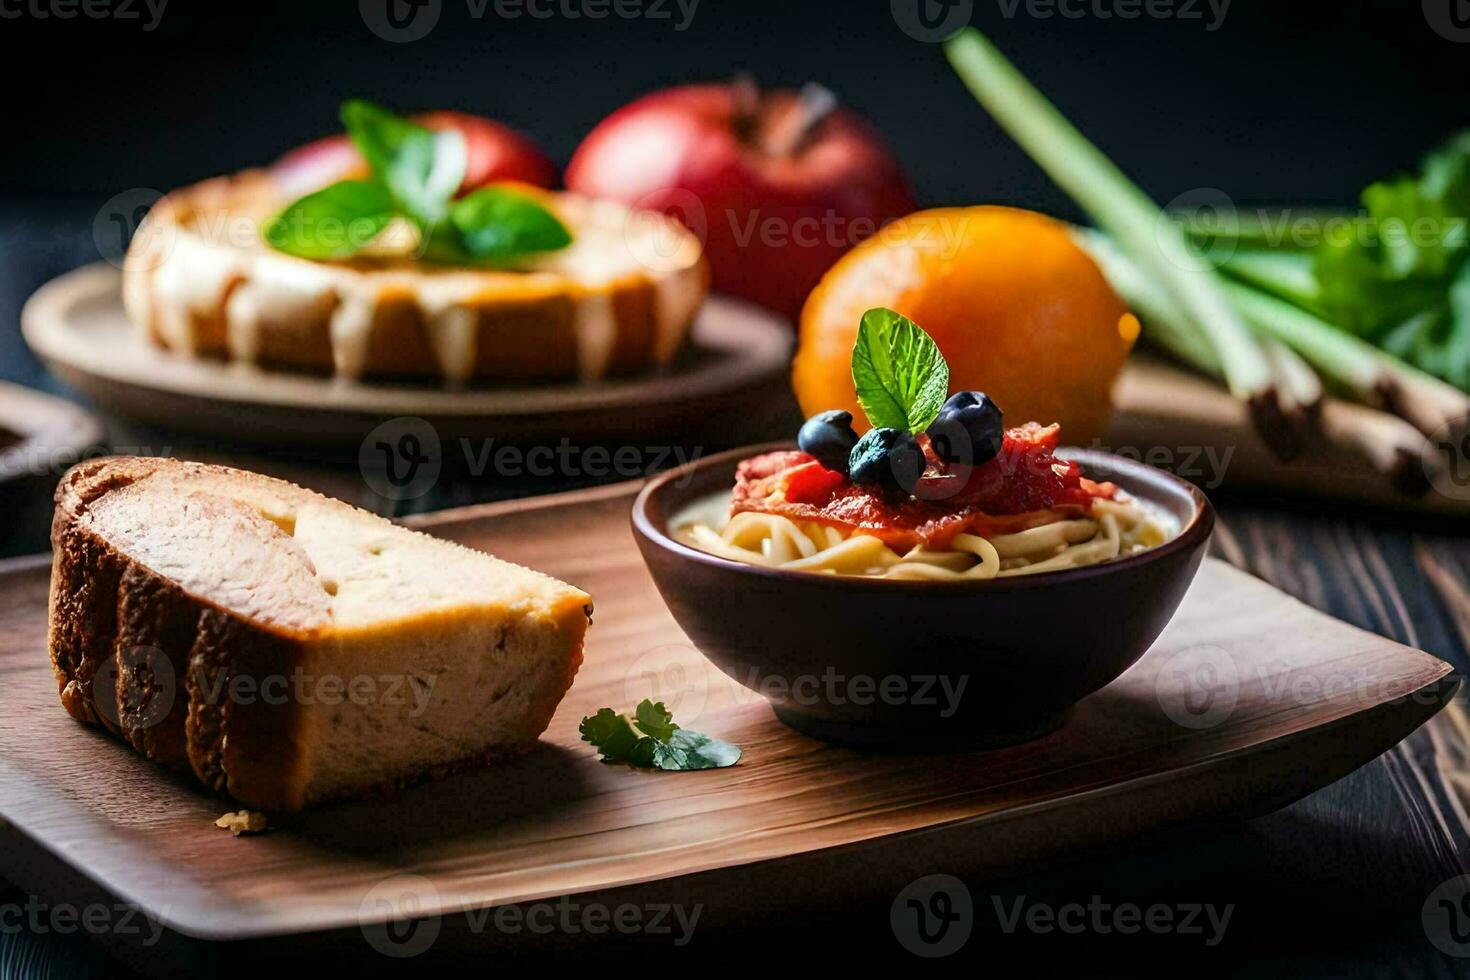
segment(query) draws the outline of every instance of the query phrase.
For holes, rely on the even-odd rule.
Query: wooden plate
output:
[[[0,872],[32,887],[110,895],[140,904],[182,936],[250,941],[279,954],[278,936],[326,931],[360,953],[384,940],[381,922],[410,913],[433,922],[440,953],[462,938],[477,949],[535,938],[482,927],[466,911],[577,895],[579,902],[698,902],[704,925],[799,909],[834,893],[887,893],[933,871],[967,874],[1019,871],[1073,850],[1115,843],[1191,820],[1268,812],[1330,783],[1392,746],[1438,710],[1459,687],[1449,664],[1334,620],[1219,562],[1208,559],[1180,611],[1150,653],[1113,684],[1083,701],[1064,728],[1036,742],[986,753],[870,755],[809,740],[778,723],[765,703],[708,665],[672,622],[637,555],[627,518],[637,483],[588,491],[435,515],[417,526],[563,577],[591,591],[598,603],[584,667],[537,751],[514,763],[376,799],[324,808],[263,836],[234,838],[212,825],[228,804],[167,775],[117,742],[73,722],[60,708],[45,648],[48,566],[41,557],[0,565],[0,669],[6,682],[0,721],[0,813],[15,826],[17,844],[0,849]],[[605,704],[627,709],[644,696],[662,698],[686,726],[738,742],[746,752],[737,768],[693,773],[649,773],[598,764],[576,731],[579,718]]]
[[[0,516],[0,542],[5,554],[21,554],[47,547],[54,487],[62,472],[88,455],[104,451],[103,428],[94,416],[66,400],[21,386],[0,382]]]
[[[81,460],[89,450],[99,447],[103,436],[102,426],[91,414],[67,401],[36,390],[0,381],[0,485],[37,476],[54,482],[64,468]]]
[[[768,390],[784,391],[792,341],[791,327],[782,319],[738,301],[714,296],[706,302],[693,329],[692,347],[678,362],[659,374],[596,383],[498,387],[359,382],[177,356],[149,345],[136,335],[122,308],[119,270],[98,262],[58,277],[31,296],[21,316],[24,338],[51,371],[110,410],[148,422],[236,441],[353,446],[386,417],[419,416],[434,424],[442,437],[494,437],[511,442],[555,438],[584,440],[721,430],[734,422],[747,421]]]

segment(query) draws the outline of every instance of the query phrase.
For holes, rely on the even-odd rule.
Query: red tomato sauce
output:
[[[892,496],[880,488],[854,485],[841,473],[823,468],[809,453],[782,450],[747,459],[738,466],[731,513],[748,512],[769,513],[876,536],[900,552],[921,543],[942,550],[959,533],[1004,534],[1088,513],[1095,498],[1111,498],[1117,490],[1111,483],[1096,483],[1084,477],[1076,463],[1055,457],[1060,427],[1029,424],[1007,430],[997,457],[977,467],[943,463],[933,453],[926,436],[919,437],[929,463],[912,496]]]

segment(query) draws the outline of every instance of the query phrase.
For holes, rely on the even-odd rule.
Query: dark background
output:
[[[770,86],[819,80],[871,119],[895,146],[924,204],[1014,203],[1076,219],[1077,211],[975,104],[933,45],[913,40],[898,27],[887,0],[700,0],[688,29],[677,31],[678,7],[667,0],[668,19],[499,19],[491,5],[476,19],[467,0],[442,0],[440,21],[425,38],[411,43],[387,43],[367,28],[355,0],[224,3],[217,0],[170,0],[152,31],[141,0],[101,0],[130,6],[135,18],[35,17],[32,0],[0,0],[0,80],[7,95],[0,166],[0,377],[56,389],[21,343],[16,326],[22,301],[48,278],[98,257],[91,224],[105,200],[134,187],[162,190],[262,162],[333,127],[341,100],[363,95],[400,109],[458,108],[501,119],[533,135],[562,166],[586,131],[611,110],[651,88],[751,71]],[[1414,162],[1429,145],[1470,120],[1470,46],[1437,35],[1417,1],[1233,0],[1216,30],[1206,0],[1173,0],[1198,12],[1196,18],[1034,18],[1008,0],[973,0],[973,19],[1115,160],[1161,203],[1194,188],[1219,188],[1241,203],[1348,204],[1368,181]]]
[[[0,1],[0,82],[7,97],[0,148],[0,377],[56,389],[19,340],[18,314],[25,297],[52,276],[98,257],[91,226],[101,203],[127,188],[168,188],[261,162],[332,128],[340,100],[363,95],[401,109],[458,108],[498,118],[528,132],[563,166],[582,135],[610,110],[654,87],[753,71],[769,85],[821,81],[874,121],[900,154],[924,204],[1004,202],[1078,218],[1076,210],[976,106],[933,45],[916,42],[898,29],[886,0],[701,0],[688,31],[676,32],[673,20],[472,19],[465,0],[445,0],[437,28],[414,44],[388,44],[366,29],[355,0],[326,3],[169,0],[158,29],[146,33],[140,20],[15,18],[32,0]],[[1348,204],[1367,181],[1414,162],[1430,144],[1470,121],[1470,43],[1454,43],[1433,32],[1418,0],[1354,3],[1235,0],[1215,32],[1200,20],[1006,17],[1000,0],[974,0],[973,21],[1158,201],[1201,186],[1220,188],[1242,203]],[[992,968],[1002,954],[1033,960],[1026,974],[1046,975],[1061,965],[1135,975],[1165,960],[1194,976],[1239,970],[1264,976],[1443,971],[1424,941],[1417,906],[1455,857],[1423,810],[1396,803],[1384,773],[1404,764],[1397,755],[1278,815],[1201,840],[1141,842],[1131,858],[1082,864],[1017,885],[1039,900],[1078,900],[1100,891],[1118,899],[1241,902],[1228,948],[1210,951],[1186,941],[1024,940],[990,935],[971,940],[963,965]],[[1331,556],[1331,547],[1384,549],[1412,606],[1400,622],[1373,610],[1401,607],[1334,588],[1328,611],[1456,661],[1464,659],[1432,597],[1415,592],[1410,539],[1400,528],[1236,507],[1231,516],[1263,543],[1246,567],[1271,579],[1284,542]],[[859,908],[835,900],[779,934],[780,947],[869,929],[896,966],[917,963],[887,940],[886,898]],[[85,943],[57,941],[55,957],[95,957]],[[764,958],[778,951],[752,942],[732,949]]]
[[[770,85],[820,80],[873,120],[895,145],[925,203],[1011,202],[1067,214],[1070,206],[974,104],[934,46],[913,41],[896,26],[887,0],[701,0],[687,31],[675,31],[675,20],[589,20],[469,17],[467,0],[444,0],[440,22],[425,39],[405,44],[386,43],[366,29],[355,1],[222,3],[217,0],[169,0],[157,30],[145,31],[141,20],[0,18],[0,77],[8,94],[0,182],[7,194],[109,194],[130,187],[168,188],[260,162],[333,127],[339,101],[362,95],[402,109],[458,108],[499,118],[532,135],[563,165],[584,133],[613,108],[655,87],[752,71]],[[1084,19],[1004,17],[1008,0],[974,0],[973,19],[1109,154],[1161,201],[1195,186],[1220,187],[1243,201],[1347,202],[1366,181],[1402,165],[1470,115],[1470,48],[1432,32],[1417,0],[1360,3],[1233,0],[1219,30],[1207,30],[1208,6],[1199,0],[1203,20]],[[0,11],[14,13],[35,0],[2,0]]]

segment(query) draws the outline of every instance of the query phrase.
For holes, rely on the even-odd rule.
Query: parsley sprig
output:
[[[579,728],[582,739],[597,748],[604,763],[625,763],[633,767],[674,771],[719,768],[735,764],[741,757],[741,750],[733,744],[682,728],[673,722],[672,716],[663,703],[645,699],[637,706],[632,722],[626,716],[606,707],[582,719]]]
[[[369,179],[342,180],[292,202],[262,228],[262,238],[274,249],[308,259],[342,259],[357,253],[377,239],[398,218],[406,219],[418,232],[422,259],[442,264],[504,266],[536,254],[559,250],[570,244],[573,236],[557,217],[530,196],[503,185],[488,185],[455,200],[466,172],[467,154],[464,138],[457,130],[431,131],[369,102],[354,99],[342,105],[341,118],[348,134],[370,169]]]
[[[1318,288],[1317,301],[1329,319],[1412,364],[1464,390],[1470,390],[1470,129],[1454,135],[1425,157],[1418,174],[1403,174],[1369,185],[1360,196],[1364,212],[1356,219],[1352,234],[1327,237],[1315,250],[1313,270]]]

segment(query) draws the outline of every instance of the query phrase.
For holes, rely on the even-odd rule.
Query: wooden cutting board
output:
[[[1380,510],[1470,519],[1470,475],[1457,470],[1441,477],[1432,489],[1420,495],[1408,495],[1394,488],[1388,478],[1375,471],[1364,458],[1342,448],[1322,446],[1287,464],[1278,459],[1256,433],[1244,404],[1211,380],[1146,356],[1136,355],[1127,364],[1114,389],[1115,412],[1108,431],[1095,445],[1175,472],[1208,491],[1221,487],[1283,493],[1292,497],[1326,499]]]
[[[835,892],[893,889],[936,869],[960,874],[1019,871],[1070,853],[1199,819],[1265,813],[1335,780],[1393,745],[1436,712],[1459,687],[1449,664],[1328,618],[1216,560],[1207,561],[1177,617],[1149,654],[1123,677],[1082,703],[1066,727],[1036,742],[994,752],[916,756],[863,754],[814,742],[779,725],[765,704],[707,665],[672,621],[641,564],[627,522],[635,483],[566,495],[441,513],[418,523],[426,530],[560,576],[589,590],[598,601],[585,664],[538,750],[520,761],[376,799],[328,807],[262,836],[233,837],[212,825],[228,804],[163,773],[108,738],[73,722],[60,708],[45,650],[47,562],[39,557],[0,564],[0,663],[6,707],[0,713],[0,814],[13,825],[14,845],[0,849],[0,873],[25,882],[37,866],[55,869],[49,887],[93,891],[141,904],[186,938],[248,940],[337,929],[360,947],[376,924],[408,911],[444,924],[470,910],[579,894],[583,901],[699,901],[706,924],[803,906]],[[580,717],[605,704],[627,709],[645,695],[666,700],[684,725],[737,742],[746,752],[735,768],[691,773],[650,773],[599,764],[575,731]]]

